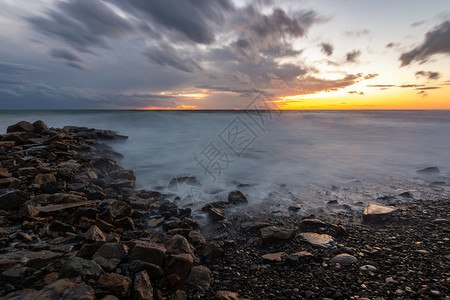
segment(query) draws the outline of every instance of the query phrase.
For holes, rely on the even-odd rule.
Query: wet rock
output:
[[[213,299],[216,300],[239,300],[238,294],[233,292],[227,291],[218,291],[215,295]]]
[[[10,210],[19,208],[27,199],[26,200],[26,195],[24,192],[14,189],[0,189],[0,210]]]
[[[164,217],[160,217],[162,218],[156,218],[152,219],[147,222],[147,225],[153,228],[161,226],[164,222]]]
[[[34,206],[30,205],[25,205],[20,208],[18,213],[20,217],[29,218],[33,218],[37,216],[38,215],[38,211],[37,210]]]
[[[135,224],[132,218],[128,217],[124,217],[126,218],[117,219],[114,223],[114,225],[118,228],[122,228],[126,230],[134,230],[135,228]]]
[[[85,240],[89,242],[99,242],[106,241],[106,238],[102,231],[96,226],[94,224],[85,234]]]
[[[205,248],[202,252],[201,254],[204,259],[212,259],[220,257],[224,255],[226,253],[225,252],[217,243],[213,242],[212,243],[208,243]]]
[[[142,271],[136,274],[133,286],[133,300],[142,300],[153,299],[153,288],[151,284],[149,276],[146,271]]]
[[[273,253],[262,255],[262,258],[269,261],[274,262],[281,262],[286,254],[285,252],[276,252],[278,253]]]
[[[3,168],[0,167],[0,178],[9,178],[10,176],[10,175],[7,169]]]
[[[17,123],[9,126],[8,125],[7,132],[7,133],[18,132],[33,132],[35,131],[35,127],[30,123],[26,121],[21,121]]]
[[[15,188],[19,187],[22,181],[16,178],[12,177],[8,178],[0,178],[0,188],[14,189]]]
[[[101,288],[106,290],[113,295],[120,298],[126,296],[130,290],[132,282],[130,278],[116,273],[106,274],[101,275],[97,281],[97,286]]]
[[[226,219],[226,216],[220,209],[216,208],[209,208],[208,212],[208,216],[214,221],[220,221]]]
[[[35,184],[40,185],[44,185],[51,182],[56,182],[56,178],[53,174],[49,174],[41,173],[39,174],[37,174],[33,182]]]
[[[330,263],[338,264],[343,265],[349,265],[354,264],[358,262],[358,259],[355,257],[351,255],[347,254],[343,253],[345,254],[341,254],[337,255],[330,260]]]
[[[76,279],[60,279],[44,287],[41,291],[29,290],[24,290],[15,292],[6,296],[6,299],[14,300],[25,299],[54,299],[77,300],[81,299],[86,300],[95,300],[95,293],[93,288],[80,281]]]
[[[100,219],[96,219],[95,224],[101,231],[110,232],[115,228],[114,225],[110,224],[109,223],[105,221]]]
[[[165,273],[168,277],[172,275],[169,280],[172,287],[184,287],[190,271],[193,265],[193,259],[192,255],[188,254],[177,254],[168,256],[165,267]]]
[[[163,277],[164,273],[163,269],[159,266],[154,264],[148,263],[138,260],[133,260],[128,266],[128,270],[131,274],[135,274],[145,270],[151,279],[159,279]]]
[[[98,277],[103,271],[100,265],[95,262],[91,260],[87,260],[79,257],[71,257],[64,263],[59,273],[59,278],[74,278],[80,276],[86,281],[92,277]]]
[[[229,193],[228,198],[228,202],[233,205],[237,205],[246,204],[248,203],[248,201],[246,197],[241,191],[237,190],[238,191],[233,191]]]
[[[48,203],[58,204],[71,203],[75,203],[84,202],[88,200],[84,197],[78,195],[72,194],[61,193],[55,193],[57,194],[48,195],[46,199]]]
[[[334,243],[334,238],[329,235],[325,234],[311,233],[301,233],[300,236],[301,237],[303,241],[307,242],[316,248],[328,249],[332,247]]]
[[[159,206],[158,210],[160,215],[167,219],[172,218],[170,217],[178,216],[180,213],[178,206],[170,201],[166,201],[161,205]]]
[[[157,265],[161,267],[164,265],[166,249],[158,245],[145,243],[138,243],[131,252],[130,257],[130,261],[137,260],[143,261],[149,263]]]
[[[194,248],[193,247],[184,236],[179,235],[175,235],[175,236],[170,237],[170,239],[163,243],[166,249],[166,254],[187,254],[194,255],[193,252]]]
[[[191,270],[187,282],[189,286],[195,289],[200,290],[206,291],[209,290],[211,282],[212,282],[212,276],[211,272],[207,267],[203,266],[194,266]]]
[[[188,238],[190,242],[191,243],[195,246],[204,245],[206,245],[206,240],[202,234],[198,231],[190,231],[188,235]]]
[[[392,217],[398,210],[394,207],[390,207],[376,204],[370,204],[370,205],[363,209],[363,221],[366,222],[382,222],[386,221]]]
[[[275,226],[269,226],[261,229],[260,232],[261,237],[264,243],[269,243],[277,241],[287,241],[292,240],[295,236],[295,231],[291,230],[281,229]]]
[[[415,171],[418,173],[421,174],[438,174],[440,173],[440,169],[438,167],[434,166],[433,167],[429,167]]]
[[[49,129],[47,125],[42,120],[38,120],[36,121],[32,124],[35,130],[35,132],[39,133],[43,133],[42,132]]]
[[[121,261],[128,257],[128,247],[125,245],[117,243],[107,243],[99,248],[97,252],[93,256],[93,260],[97,263],[103,268],[107,271],[111,271],[115,269]]]
[[[288,210],[292,212],[296,213],[302,209],[300,208],[304,207],[300,204],[295,204],[297,205],[292,205],[288,207]]]

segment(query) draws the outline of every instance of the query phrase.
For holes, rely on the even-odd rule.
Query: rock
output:
[[[421,174],[438,174],[440,173],[440,169],[438,167],[434,166],[433,167],[429,167],[415,171],[418,173]]]
[[[77,195],[73,194],[59,193],[55,193],[57,194],[52,194],[47,197],[46,199],[48,203],[56,204],[75,203],[86,202],[87,198]]]
[[[102,231],[96,226],[94,224],[85,234],[85,240],[89,242],[97,242],[106,241],[106,238]]]
[[[7,178],[0,178],[0,188],[4,188],[13,189],[19,187],[22,181],[14,177],[11,177]]]
[[[9,126],[8,125],[7,132],[7,133],[18,132],[33,132],[35,131],[35,127],[30,123],[26,121],[21,121],[17,123]]]
[[[99,248],[97,252],[93,256],[93,260],[101,266],[107,271],[111,271],[115,269],[121,261],[125,259],[128,255],[128,247],[125,245],[117,243],[107,243]]]
[[[103,271],[100,265],[95,262],[91,260],[87,260],[79,257],[70,257],[63,265],[59,273],[59,278],[74,278],[80,276],[86,281],[92,277],[98,277]]]
[[[198,231],[190,231],[188,235],[188,238],[190,242],[191,243],[195,246],[204,245],[206,245],[206,240],[202,234]]]
[[[226,219],[226,216],[220,209],[216,208],[209,208],[208,212],[208,216],[214,221],[220,221]]]
[[[187,281],[188,285],[195,289],[200,290],[206,291],[209,290],[211,282],[212,282],[211,272],[207,267],[203,266],[194,266],[191,270]]]
[[[147,223],[147,225],[153,228],[161,226],[164,222],[164,217],[160,217],[162,218],[157,218],[149,220]]]
[[[97,286],[106,290],[113,295],[120,298],[125,297],[128,293],[131,287],[132,282],[130,278],[116,273],[106,274],[101,275],[97,282]]]
[[[228,202],[233,205],[237,205],[246,204],[248,203],[248,201],[246,197],[241,191],[237,190],[238,191],[233,191],[229,193],[228,198]]]
[[[362,271],[369,272],[373,272],[377,270],[378,269],[374,266],[370,265],[364,265],[360,267],[361,272]]]
[[[338,264],[343,265],[350,265],[358,262],[358,259],[355,257],[351,255],[347,254],[341,254],[337,255],[330,260],[330,263]]]
[[[47,125],[41,120],[37,120],[39,121],[35,121],[32,125],[34,126],[35,132],[39,133],[43,133],[42,132],[49,129]]]
[[[283,241],[292,240],[295,236],[295,231],[291,230],[289,230],[281,229],[275,226],[267,226],[269,227],[261,228],[260,233],[261,237],[264,242],[265,243],[269,243],[277,241]]]
[[[158,210],[160,215],[167,219],[172,218],[170,217],[178,216],[180,213],[180,211],[177,205],[174,203],[170,201],[166,201],[161,205],[159,206]]]
[[[18,213],[20,217],[29,218],[33,218],[37,216],[38,215],[38,211],[37,210],[34,206],[30,205],[25,205],[20,208]]]
[[[51,182],[56,182],[56,178],[53,174],[49,173],[39,173],[41,174],[37,174],[33,182],[34,184],[43,185],[44,185]]]
[[[18,190],[12,189],[0,189],[0,210],[10,210],[19,208],[27,199],[26,198],[26,194],[23,192]]]
[[[309,252],[305,251],[302,251],[287,255],[285,257],[286,262],[291,263],[293,263],[304,262],[312,260],[314,257],[314,255]]]
[[[17,232],[17,237],[18,239],[23,241],[26,242],[32,242],[33,240],[31,236],[23,232]]]
[[[297,213],[297,212],[301,210],[302,206],[301,204],[294,204],[296,205],[292,205],[288,207],[288,209],[289,211]]]
[[[133,290],[132,297],[133,295],[133,300],[142,300],[153,299],[153,288],[151,284],[149,276],[146,271],[142,271],[136,274],[133,286]]]
[[[105,221],[100,219],[96,219],[95,224],[101,231],[110,232],[114,230],[114,225],[110,224],[109,223]]]
[[[239,300],[238,294],[233,292],[227,291],[218,291],[215,295],[213,299],[216,300]]]
[[[136,260],[140,260],[149,263],[157,265],[161,267],[164,265],[166,249],[158,245],[143,243],[138,243],[131,252],[130,257],[130,261]]]
[[[397,208],[391,207],[375,204],[370,204],[370,205],[363,209],[363,221],[366,222],[383,222],[388,220],[393,214],[397,212]]]
[[[171,255],[167,258],[165,268],[165,274],[169,277],[170,275],[174,275],[169,280],[172,287],[184,287],[189,274],[194,262],[192,255],[188,254],[177,254],[175,255]]]
[[[301,231],[308,232],[314,232],[319,231],[323,229],[325,229],[329,226],[326,223],[320,220],[316,219],[306,219],[302,220],[299,226],[299,228]]]
[[[219,257],[223,256],[225,252],[224,251],[217,243],[213,242],[208,244],[207,244],[205,248],[201,253],[203,258],[206,259],[210,259]]]
[[[10,176],[10,175],[7,169],[3,168],[0,167],[0,178],[9,178]]]
[[[281,262],[286,254],[285,252],[276,252],[278,253],[273,253],[262,255],[262,258],[269,261],[274,262]]]
[[[159,266],[154,264],[147,263],[139,260],[133,260],[128,266],[128,271],[133,274],[135,274],[145,270],[151,279],[159,279],[163,277],[164,273],[163,269]]]
[[[308,233],[301,233],[302,240],[303,240],[307,242],[312,245],[312,246],[317,248],[328,249],[332,247],[334,242],[333,237],[330,237],[332,236],[326,234],[310,233],[306,232]]]
[[[174,292],[170,293],[169,298],[171,300],[188,300],[186,292],[182,290],[177,290]]]

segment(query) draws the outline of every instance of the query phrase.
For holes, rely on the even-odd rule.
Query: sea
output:
[[[240,190],[246,195],[253,210],[265,211],[277,214],[287,213],[290,206],[304,207],[303,211],[326,207],[330,202],[339,210],[357,210],[365,204],[386,199],[399,199],[399,194],[409,190],[416,198],[426,197],[427,193],[439,192],[436,197],[447,197],[449,193],[450,155],[450,111],[280,111],[276,110],[232,111],[214,110],[202,111],[104,110],[48,110],[22,111],[0,111],[0,132],[5,133],[8,126],[22,120],[30,121],[43,120],[49,127],[80,126],[113,130],[129,138],[125,141],[108,142],[114,149],[124,156],[118,161],[124,168],[133,170],[137,177],[137,188],[162,191],[181,206],[197,208],[208,202],[226,200],[229,191]],[[415,171],[436,165],[440,170],[435,179],[423,178]],[[430,182],[435,182],[436,186],[430,186]]]

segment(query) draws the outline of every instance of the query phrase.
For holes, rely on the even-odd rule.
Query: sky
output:
[[[0,16],[0,109],[244,109],[250,107],[255,99],[264,98],[269,108],[294,109],[450,109],[450,0],[278,0],[259,0],[249,1],[225,0],[2,0]]]

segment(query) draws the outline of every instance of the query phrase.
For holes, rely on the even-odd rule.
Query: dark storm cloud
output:
[[[331,56],[333,54],[334,48],[331,44],[327,43],[322,43],[321,45],[320,43],[321,49],[321,51],[328,56]]]
[[[379,76],[380,75],[375,73],[373,74],[369,74],[365,76],[364,77],[365,80],[369,80],[375,78]]]
[[[89,48],[93,46],[107,48],[107,43],[105,38],[119,38],[133,31],[132,27],[126,20],[114,13],[112,9],[102,1],[98,0],[78,0],[67,2],[59,2],[54,10],[49,11],[47,17],[34,17],[28,19],[39,32],[58,38],[73,46],[81,51],[92,52]]]
[[[200,85],[195,87],[201,89],[217,91],[226,92],[230,92],[235,93],[248,95],[249,94],[260,93],[264,93],[264,91],[259,89],[253,88],[242,89],[233,87],[221,86],[204,85]]]
[[[17,64],[4,62],[0,62],[0,75],[18,76],[27,74],[31,72],[44,71],[46,70],[43,68],[31,65],[21,64]]]
[[[71,67],[73,67],[82,70],[88,70],[88,68],[85,64],[81,57],[76,53],[72,51],[65,49],[53,49],[50,51],[50,55],[59,61]]]
[[[193,58],[192,59],[188,53],[183,54],[178,51],[168,44],[163,43],[158,46],[154,46],[147,49],[143,54],[152,62],[162,66],[170,66],[179,70],[186,72],[193,72],[196,70],[200,70],[202,69]]]
[[[213,24],[221,24],[225,21],[224,12],[234,10],[232,3],[227,0],[175,0],[153,1],[131,0],[127,1],[113,0],[109,0],[124,10],[134,15],[140,19],[148,19],[152,25],[178,33],[184,36],[189,40],[195,43],[210,44],[215,41],[215,36]]]
[[[438,26],[433,30],[426,33],[423,43],[410,51],[404,53],[400,56],[401,66],[405,66],[410,64],[414,62],[418,62],[422,63],[428,60],[432,56],[436,54],[450,54],[450,21],[445,21]]]
[[[440,78],[440,74],[439,72],[425,71],[419,71],[415,73],[415,75],[417,78],[424,77],[430,80],[436,80]]]
[[[292,45],[288,40],[291,38],[303,37],[310,26],[319,20],[315,12],[311,11],[300,12],[291,17],[283,10],[279,8],[274,9],[271,14],[267,15],[263,14],[252,6],[247,6],[236,19],[236,26],[238,31],[241,31],[239,38],[232,43],[231,47],[236,56],[243,60],[258,63],[261,58],[261,54],[279,56],[291,56],[300,54],[300,51],[293,49]]]
[[[361,54],[360,50],[354,50],[352,51],[347,53],[346,56],[346,61],[349,62],[356,62],[358,58],[359,58]]]

